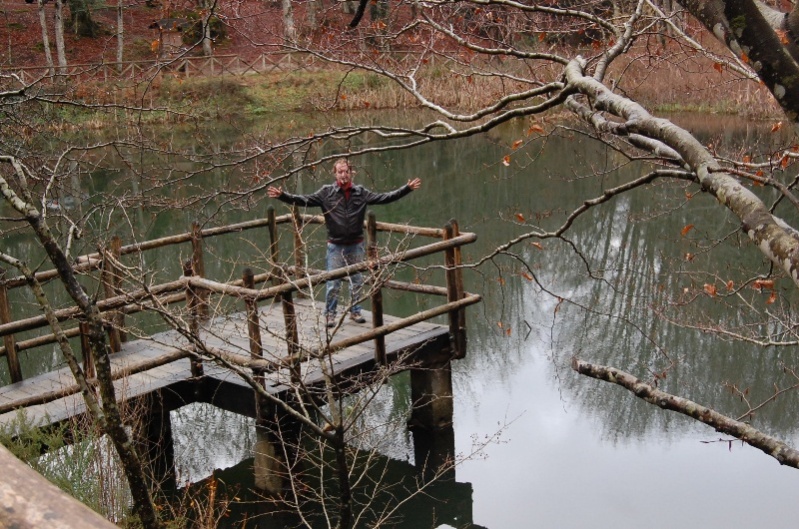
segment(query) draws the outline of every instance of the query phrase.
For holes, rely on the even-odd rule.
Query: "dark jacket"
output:
[[[351,185],[349,200],[345,198],[345,192],[337,184],[329,184],[324,186],[314,193],[309,195],[296,195],[284,192],[278,197],[281,201],[291,204],[303,206],[316,206],[321,207],[325,219],[328,236],[328,241],[337,244],[353,244],[363,240],[363,228],[367,206],[374,204],[386,204],[397,200],[407,195],[412,191],[410,187],[405,185],[391,192],[385,193],[375,193],[359,185]]]

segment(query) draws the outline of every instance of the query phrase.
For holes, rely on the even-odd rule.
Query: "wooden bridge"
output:
[[[377,222],[371,213],[367,225],[367,259],[363,262],[327,272],[306,268],[304,227],[324,222],[322,217],[294,213],[277,217],[271,209],[267,218],[204,230],[195,224],[190,232],[126,246],[116,237],[105,250],[76,259],[75,269],[96,282],[95,289],[106,296],[96,304],[104,319],[112,354],[110,359],[117,399],[143,410],[145,429],[156,434],[149,446],[168,456],[172,442],[168,411],[193,402],[204,402],[260,420],[264,400],[255,396],[254,383],[280,399],[289,399],[301,387],[306,398],[337,392],[356,391],[364,382],[411,369],[412,420],[426,432],[413,441],[425,454],[417,459],[430,462],[444,445],[443,463],[454,456],[450,361],[465,355],[465,307],[480,301],[480,296],[463,292],[460,247],[477,239],[473,233],[460,233],[454,220],[440,230]],[[43,314],[14,315],[8,292],[26,285],[25,277],[9,277],[0,270],[0,356],[6,359],[11,382],[0,388],[0,427],[13,433],[18,427],[21,409],[28,425],[44,428],[89,414],[72,372],[64,368],[24,378],[19,353],[40,354],[41,346],[55,343],[58,339]],[[219,282],[204,277],[204,239],[256,229],[268,229],[269,247],[267,273],[255,275],[247,268],[239,281]],[[47,500],[34,509],[17,491],[49,491],[1,447],[0,462],[8,469],[9,481],[0,485],[0,499],[12,502],[8,510],[22,528],[37,526],[32,517],[40,517],[43,504],[65,526],[102,523],[56,491],[47,492]],[[322,303],[312,297],[315,286],[359,272],[366,275],[372,311],[363,311],[368,323],[359,324],[343,317],[334,328],[327,328]],[[183,275],[172,281],[140,288],[122,288],[125,256],[177,244],[191,244],[191,259],[183,263]],[[68,306],[54,311],[64,333],[83,354],[82,368],[92,388],[97,386],[88,345],[88,328],[80,322],[78,308]],[[383,313],[382,292],[388,288],[443,299],[442,303],[403,318]],[[427,256],[426,271],[442,273],[444,286],[396,281],[392,276],[397,264]],[[143,311],[157,311],[173,328],[134,339],[125,317]],[[278,227],[289,226],[293,243],[291,264],[280,261]],[[378,251],[378,233],[401,233],[407,248]],[[37,272],[36,279],[43,283],[58,278],[56,271]],[[162,476],[175,461],[155,462]],[[443,254],[443,262],[430,266],[429,256]],[[223,299],[239,309],[221,311]],[[424,238],[435,239],[427,244],[413,245]],[[145,443],[152,466],[156,458]],[[429,321],[440,316],[447,324]],[[433,430],[435,439],[423,437]]]
[[[454,220],[441,230],[375,222],[371,214],[368,223],[368,258],[364,262],[328,272],[303,268],[305,245],[301,233],[305,225],[324,222],[320,216],[292,214],[276,217],[271,210],[269,218],[204,230],[195,225],[190,233],[124,246],[116,238],[106,251],[80,257],[77,265],[85,273],[96,272],[107,298],[97,303],[105,317],[112,349],[113,374],[119,399],[137,398],[169,387],[176,400],[170,408],[200,399],[250,416],[254,412],[252,394],[245,376],[258,374],[268,392],[279,395],[298,382],[309,388],[322,384],[325,374],[320,371],[318,358],[330,354],[337,378],[373,370],[391,363],[407,368],[419,363],[431,366],[465,354],[465,307],[480,300],[480,296],[464,293],[460,268],[460,247],[477,239],[473,233],[460,234]],[[23,379],[18,353],[57,341],[52,332],[17,341],[14,334],[35,329],[47,329],[47,319],[41,315],[13,319],[7,290],[24,286],[24,278],[6,278],[0,285],[0,336],[4,341],[0,354],[6,358],[12,383],[0,388],[0,427],[13,423],[20,408],[24,408],[29,419],[40,425],[56,423],[86,412],[83,401],[71,372],[65,368]],[[243,280],[224,283],[204,279],[203,239],[257,228],[267,228],[270,235],[271,272],[255,276],[245,271]],[[192,244],[192,259],[184,265],[184,275],[177,280],[135,291],[121,292],[120,261],[123,256],[175,244]],[[365,311],[367,324],[358,324],[342,317],[336,328],[328,329],[322,316],[323,304],[310,297],[293,297],[329,280],[341,278],[356,272],[367,272],[372,311]],[[395,264],[442,252],[446,287],[393,281],[388,273]],[[126,338],[125,315],[179,303],[183,306],[172,317],[178,329],[132,340]],[[393,289],[443,297],[443,304],[400,319],[383,313],[382,289]],[[377,257],[378,235],[381,231],[436,238],[441,240]],[[289,225],[294,233],[293,265],[279,265],[278,225]],[[241,301],[243,312],[206,316],[214,295],[233,296]],[[70,337],[80,338],[85,331],[76,321],[78,310],[66,307],[56,312]],[[90,377],[94,374],[89,355],[84,351],[84,369]],[[37,273],[40,282],[56,278],[55,271]],[[427,320],[446,314],[449,325],[431,323]]]

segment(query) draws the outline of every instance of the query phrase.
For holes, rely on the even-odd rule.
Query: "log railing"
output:
[[[371,212],[367,223],[367,260],[331,271],[303,270],[305,243],[300,235],[299,225],[324,223],[323,217],[296,213],[276,216],[270,207],[268,218],[201,230],[195,223],[190,232],[127,245],[114,237],[107,249],[77,258],[75,269],[83,273],[98,272],[106,297],[96,303],[106,321],[112,350],[118,351],[125,339],[125,315],[149,310],[152,306],[185,303],[189,309],[191,332],[198,333],[203,320],[207,319],[208,297],[212,294],[237,297],[242,300],[250,318],[254,317],[258,302],[269,299],[279,300],[284,314],[287,349],[285,359],[276,363],[263,360],[260,353],[260,336],[255,334],[256,325],[250,325],[251,359],[230,359],[254,369],[257,374],[287,366],[294,367],[304,358],[320,351],[300,351],[292,295],[296,292],[301,293],[319,284],[357,272],[384,270],[389,265],[444,252],[445,287],[380,279],[372,281],[371,296],[373,319],[373,329],[354,338],[329,343],[324,351],[329,352],[373,339],[375,346],[375,361],[385,363],[385,336],[392,331],[448,313],[453,358],[461,358],[465,353],[465,307],[480,300],[480,296],[464,293],[460,247],[477,240],[473,233],[459,233],[457,223],[451,220],[443,229],[418,227],[378,222]],[[266,273],[257,275],[245,271],[244,279],[223,283],[204,278],[203,239],[264,227],[268,228],[272,269]],[[55,342],[55,335],[46,332],[36,337],[17,340],[15,335],[20,332],[49,328],[46,318],[42,315],[13,319],[7,291],[26,285],[24,277],[9,277],[0,269],[0,358],[5,355],[12,383],[21,381],[23,377],[18,356],[19,352]],[[135,290],[122,291],[119,266],[121,257],[186,242],[192,244],[192,258],[183,265],[183,276],[176,280]],[[445,304],[386,325],[383,320],[382,288],[446,297]],[[379,231],[438,239],[431,243],[378,256],[377,238]],[[278,227],[286,223],[293,231],[293,265],[279,266]],[[68,337],[80,337],[83,331],[79,323],[80,311],[76,306],[55,310],[55,318],[67,324],[65,331]],[[57,278],[56,270],[36,273],[36,281],[45,282]],[[194,361],[192,368],[197,376],[202,375],[202,365]],[[84,349],[84,359],[91,356]],[[271,286],[255,286],[269,282]]]

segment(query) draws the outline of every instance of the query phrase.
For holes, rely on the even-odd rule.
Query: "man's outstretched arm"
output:
[[[271,198],[275,198],[289,204],[304,206],[322,206],[322,201],[320,197],[320,191],[310,195],[295,195],[283,191],[281,187],[269,186],[267,189],[267,195]]]

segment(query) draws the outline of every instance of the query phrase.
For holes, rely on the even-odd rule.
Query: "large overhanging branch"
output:
[[[618,385],[630,391],[637,397],[660,408],[680,413],[710,426],[720,432],[737,438],[773,457],[783,465],[799,468],[799,451],[743,422],[733,419],[711,409],[700,405],[688,399],[676,396],[660,390],[628,373],[611,367],[589,363],[573,358],[571,366],[577,373]]]
[[[679,154],[689,169],[696,174],[702,189],[711,194],[741,220],[743,230],[758,247],[765,256],[788,273],[795,285],[799,286],[799,241],[795,238],[796,230],[780,219],[773,216],[760,198],[742,185],[736,178],[724,170],[702,144],[687,131],[667,120],[652,116],[642,106],[611,91],[607,87],[590,77],[584,75],[585,61],[579,57],[568,65],[565,71],[568,87],[586,96],[595,110],[611,114],[624,120],[624,126],[616,129],[617,133],[628,133],[639,134],[665,144]]]

